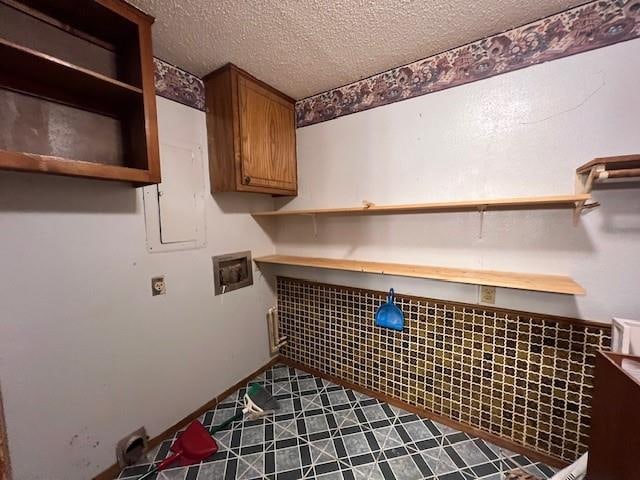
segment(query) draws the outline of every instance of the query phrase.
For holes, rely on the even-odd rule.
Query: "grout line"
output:
[[[312,444],[295,432],[286,427],[298,420],[304,415],[304,410],[301,410],[300,412],[294,415],[293,419],[287,420],[285,421],[286,425],[282,423],[280,427],[290,433],[300,441],[309,446],[312,446]],[[324,383],[324,379],[321,379],[324,386],[315,395],[312,400],[319,398],[322,393],[325,393],[329,385]],[[331,458],[335,458],[334,456],[315,445],[313,447],[319,450],[324,454]],[[303,398],[299,394],[291,391],[292,399],[296,397],[299,399]],[[333,413],[327,411],[321,401],[320,403],[320,409],[327,413]],[[277,421],[274,414],[274,418],[267,419],[275,426]],[[308,470],[311,471],[314,465],[313,460]],[[277,440],[275,437],[275,428],[274,431],[274,445]],[[308,378],[317,379],[319,377],[311,376]],[[288,378],[289,384],[291,381],[291,375]],[[303,472],[304,479],[307,476]]]
[[[225,465],[231,457],[235,457],[238,461],[239,465],[241,461],[250,466],[246,471],[252,470],[256,472],[261,479],[266,479],[266,476],[260,473],[254,466],[259,459],[259,457],[255,459],[251,464],[245,460],[239,455],[232,451],[230,443],[227,447],[221,440],[217,439],[216,441],[225,448],[228,453],[229,457],[225,461]],[[237,425],[239,422],[241,430],[241,442],[239,448],[240,450],[242,447],[242,432],[244,429],[243,425],[245,418],[243,418],[234,422],[230,425],[231,429],[225,432],[229,433],[231,441],[232,431],[233,433],[234,428],[238,428]],[[241,387],[235,393],[237,397],[235,401],[236,405],[236,408],[240,408],[244,407],[244,401],[240,397],[239,393],[242,388],[246,388],[246,384],[245,386]],[[266,387],[270,382],[266,378],[266,372],[262,372],[265,374],[265,378],[261,380]],[[251,379],[246,383],[249,383],[256,379]],[[217,407],[210,411],[216,411]],[[264,417],[265,421],[267,420],[267,417]],[[266,447],[264,450],[266,451]],[[212,420],[213,423],[213,417]]]
[[[352,468],[352,466],[316,445],[311,443],[307,440],[283,425],[282,428],[286,430],[293,435],[306,444],[318,450],[325,455],[333,459],[340,464],[350,469]],[[321,379],[324,386],[312,397],[312,402],[320,398],[322,394],[326,394],[329,387],[338,385],[332,382]],[[334,410],[328,409],[320,400],[319,404],[320,404],[319,408],[326,414],[328,413],[334,415]],[[289,424],[290,424],[304,416],[304,410],[301,410]],[[340,424],[337,427],[334,433],[339,431],[346,422],[348,418],[344,418]],[[352,408],[343,410],[344,412],[348,411],[353,412],[355,407],[349,402]],[[308,471],[309,473],[316,464],[312,461]],[[303,398],[298,394],[291,392],[293,396],[297,395],[298,399]],[[358,405],[360,404],[360,400],[356,400],[354,404]],[[330,433],[329,441],[335,437]],[[316,379],[319,377],[312,376],[310,378]],[[370,421],[366,423],[370,428]],[[343,391],[347,390],[343,387],[341,387]],[[310,478],[305,475],[304,478]]]
[[[499,452],[498,459],[492,461],[487,456],[486,460],[496,466],[503,473],[511,468],[506,462],[507,458],[514,462],[520,469],[530,464],[524,465],[515,460],[515,454],[511,457],[505,454],[504,449],[499,448]],[[445,446],[452,446],[450,442],[447,438],[447,433],[440,429],[441,434],[439,440],[439,449],[437,457],[414,448],[416,452],[412,452],[412,448],[406,447],[410,453],[415,453],[424,454],[436,461],[440,461],[443,453],[446,455]],[[315,448],[330,458],[334,459],[340,464],[350,469],[353,467],[344,461],[310,442],[283,426],[283,428],[306,444]],[[376,458],[375,464],[378,464],[384,453],[384,450],[390,436],[395,430],[395,428],[399,421],[400,417],[397,413],[383,441],[380,450]],[[349,403],[351,408],[342,412],[354,412],[356,408],[362,408],[362,402],[368,399],[368,396]],[[318,399],[323,393],[326,394],[329,387],[336,384],[329,382],[313,396],[312,401]],[[468,479],[474,480],[478,478],[475,474],[462,471],[462,469],[452,470],[459,471]],[[319,402],[320,406],[318,407],[326,413],[335,414],[335,411]],[[343,435],[335,435],[344,425],[348,419],[344,418],[330,438]],[[291,422],[299,419],[304,416],[304,411],[300,411]],[[316,465],[313,461],[309,467],[308,474],[311,474],[312,469]],[[292,392],[292,397],[302,398],[299,393]],[[374,468],[372,463],[372,468],[367,479],[373,475]],[[366,424],[372,431],[371,425],[371,421],[367,421]],[[318,377],[312,376],[308,378],[318,379]],[[434,436],[437,441],[439,436]],[[306,474],[304,478],[310,478]],[[504,464],[504,469],[500,466]]]
[[[266,473],[261,473],[254,467],[260,458],[259,454],[254,461],[250,463],[240,457],[242,456],[237,455],[230,451],[235,456],[241,461],[243,461],[249,465],[250,469],[256,472],[261,479],[268,480]],[[266,372],[264,372],[265,377],[262,381],[264,386],[271,386],[271,392],[273,395],[273,388],[276,383],[275,380],[281,380],[285,377],[269,380],[266,377]],[[274,455],[275,453],[275,445],[276,441],[275,434],[275,428],[274,429],[274,439],[268,443],[265,442],[263,450],[263,456],[266,455],[268,449],[272,446],[274,447]],[[275,413],[272,412],[262,417],[266,423],[270,423],[275,427]],[[244,406],[244,402],[238,398],[237,402],[241,405],[238,406]],[[288,375],[287,380],[291,383],[291,377]],[[242,448],[242,439],[241,444],[240,448]],[[288,430],[290,433],[294,432]],[[293,392],[290,392],[293,396]],[[275,368],[275,366],[271,369]]]
[[[392,432],[395,431],[395,425],[399,420],[399,416],[395,414],[395,418],[390,427],[388,432],[383,441],[380,447],[380,451],[375,459],[375,465],[377,465],[384,453],[384,448]],[[369,480],[373,474],[374,468],[372,467],[366,480]]]
[[[313,478],[314,467],[319,464],[312,459],[311,448],[315,449],[325,456],[337,462],[342,472],[344,467],[350,470],[361,467],[369,467],[369,471],[366,475],[366,480],[371,480],[380,461],[387,461],[384,457],[384,452],[392,434],[397,432],[396,427],[401,424],[400,418],[403,413],[394,411],[393,420],[387,416],[386,420],[392,420],[388,431],[379,445],[380,449],[377,455],[373,454],[374,462],[354,467],[349,463],[351,458],[348,454],[344,459],[337,458],[337,453],[335,455],[318,446],[313,442],[298,434],[294,423],[300,420],[305,421],[304,413],[310,409],[318,409],[322,411],[325,417],[329,414],[335,417],[336,412],[345,413],[344,417],[334,430],[328,429],[329,441],[333,441],[338,438],[344,438],[340,431],[349,421],[352,414],[357,420],[356,409],[364,409],[362,403],[372,398],[368,396],[360,397],[356,396],[355,402],[349,399],[348,404],[350,408],[336,411],[333,404],[327,406],[323,404],[321,396],[328,393],[328,389],[335,386],[340,387],[340,391],[348,391],[345,387],[296,369],[294,369],[297,373],[276,379],[268,380],[264,371],[264,378],[258,380],[252,379],[247,382],[257,381],[266,387],[271,386],[272,393],[277,380],[291,385],[291,382],[301,380],[298,375],[304,375],[303,379],[321,380],[322,386],[315,394],[302,396],[299,391],[295,392],[290,387],[290,401],[298,400],[301,404],[304,397],[310,398],[310,403],[316,403],[320,406],[313,406],[309,409],[305,408],[296,413],[294,408],[292,419],[277,421],[275,412],[264,416],[262,426],[269,424],[274,428],[274,439],[267,442],[263,441],[262,455],[258,454],[252,462],[247,461],[240,453],[242,446],[242,436],[244,432],[244,426],[245,418],[237,421],[232,424],[230,429],[225,431],[229,436],[228,447],[223,441],[219,441],[220,445],[226,450],[227,456],[225,464],[230,460],[235,459],[239,466],[246,466],[245,471],[264,480],[269,480],[266,472],[261,473],[256,467],[260,459],[264,459],[268,450],[272,449],[275,455],[276,450],[275,445],[278,440],[276,436],[276,426],[292,435],[297,441],[296,447],[300,452],[300,448],[303,444],[310,449],[309,454],[312,462],[307,466],[300,465],[304,480]],[[448,439],[445,431],[441,428],[439,423],[433,422],[441,435],[432,437],[438,442],[438,452],[437,456],[422,451],[416,447],[415,442],[411,442],[412,447],[403,442],[396,447],[403,447],[408,451],[408,455],[393,458],[403,458],[407,456],[416,464],[412,456],[416,454],[424,455],[440,463],[443,454],[449,457],[444,447],[449,446],[455,448]],[[500,473],[504,473],[512,468],[507,462],[507,458],[517,466],[513,468],[524,468],[530,465],[536,465],[528,457],[524,456],[528,462],[522,463],[515,460],[516,454],[508,455],[506,450],[498,446],[494,451],[499,458],[492,460],[487,457],[487,461],[497,467]],[[457,467],[452,472],[458,471],[466,480],[476,480],[480,478],[470,469],[470,465],[465,466],[466,471]],[[241,438],[237,455],[231,448],[231,441],[233,432],[239,429]],[[359,426],[362,433],[366,430],[373,432],[378,429],[372,428],[372,422],[365,414],[366,422],[359,422],[353,426]],[[239,393],[242,388],[246,388],[246,385],[236,391],[235,408],[243,407],[243,401]],[[202,414],[202,419],[209,412],[214,412],[219,409],[217,407]],[[148,464],[141,465],[152,465],[156,462],[152,461]],[[198,464],[198,473],[200,468],[204,464]],[[366,443],[370,453],[374,453]],[[373,405],[381,405],[384,403],[378,402]],[[161,448],[161,443],[157,448]],[[482,452],[483,456],[487,456]]]

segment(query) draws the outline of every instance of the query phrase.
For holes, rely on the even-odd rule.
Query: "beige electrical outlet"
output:
[[[480,302],[490,304],[495,304],[496,294],[496,287],[490,286],[480,286]]]

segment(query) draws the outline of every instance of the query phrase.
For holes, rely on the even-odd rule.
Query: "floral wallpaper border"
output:
[[[300,100],[296,102],[296,125],[301,127],[457,86],[530,66],[640,37],[640,0],[597,0],[546,18],[385,72]],[[203,81],[198,77],[158,58],[154,58],[156,94],[200,110],[205,111],[205,93]]]
[[[380,73],[365,79],[300,100],[296,104],[296,127],[303,127],[358,112],[457,86],[544,62],[557,59],[640,37],[640,0],[597,0],[543,19],[463,46],[443,53]]]
[[[203,81],[198,77],[158,58],[154,58],[156,94],[199,110],[205,111],[205,91]]]

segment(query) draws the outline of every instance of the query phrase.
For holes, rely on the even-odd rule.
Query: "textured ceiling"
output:
[[[156,17],[154,28],[154,48],[156,56],[195,74],[201,76],[228,62],[232,62],[287,94],[298,99],[333,88],[412,61],[429,56],[538,19],[580,4],[585,0],[541,0],[526,2],[519,0],[439,0],[435,1],[371,0],[129,0],[135,5]]]

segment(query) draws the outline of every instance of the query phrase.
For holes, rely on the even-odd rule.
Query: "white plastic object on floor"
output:
[[[243,413],[246,414],[250,412],[253,415],[259,415],[264,413],[264,411],[253,402],[248,395],[244,394],[244,404]]]
[[[555,474],[550,480],[581,480],[585,478],[587,466],[588,457],[588,453],[585,453],[575,462],[569,466]]]
[[[254,420],[262,416],[266,413],[264,409],[255,404],[248,394],[244,394],[244,407],[242,411],[245,416],[248,412],[248,419]]]
[[[640,320],[625,319],[619,318],[612,318],[612,351],[618,353],[629,355],[640,355]]]

